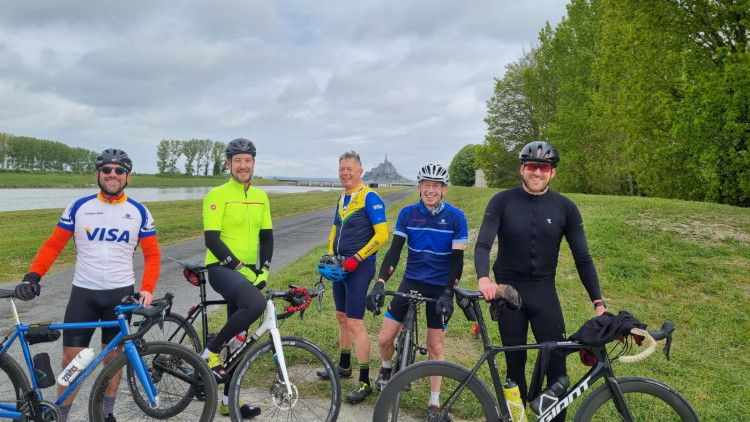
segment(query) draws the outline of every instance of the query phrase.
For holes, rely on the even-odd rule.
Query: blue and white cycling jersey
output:
[[[428,210],[421,201],[405,207],[400,211],[394,232],[394,236],[401,236],[407,239],[408,253],[404,278],[410,279],[431,285],[445,286],[451,263],[450,257],[454,244],[468,243],[468,226],[466,218],[462,210],[444,201],[433,211]]]

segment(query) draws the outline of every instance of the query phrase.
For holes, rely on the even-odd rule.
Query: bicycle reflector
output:
[[[200,284],[200,276],[196,272],[189,269],[183,269],[183,274],[186,280],[191,284],[195,286],[199,286]]]
[[[344,259],[342,256],[338,256],[331,254],[327,254],[322,256],[318,265],[318,273],[330,281],[337,282],[343,280],[348,276],[349,272],[342,269]]]

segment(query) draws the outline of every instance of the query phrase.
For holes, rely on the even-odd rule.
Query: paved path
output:
[[[334,213],[334,207],[274,221],[274,250],[272,270],[282,268],[317,245],[327,242]],[[161,274],[155,293],[156,298],[168,291],[176,293],[173,310],[184,315],[191,305],[195,303],[197,295],[179,294],[185,291],[186,283],[182,275],[181,266],[172,259],[183,261],[203,262],[205,255],[205,246],[202,238],[195,240],[161,247],[162,261]],[[30,302],[16,301],[21,321],[25,323],[42,322],[61,322],[70,292],[73,269],[69,268],[47,274],[43,279],[41,296]],[[339,422],[362,422],[372,419],[372,409],[364,406],[353,406],[345,403],[342,407]],[[59,341],[54,343],[34,345],[31,354],[47,351],[50,355],[55,374],[59,373],[62,343]],[[93,376],[84,382],[74,405],[75,417],[87,420],[86,416],[88,389],[95,378]],[[388,208],[392,205],[412,193],[411,189],[382,196]],[[0,306],[0,327],[5,334],[10,328],[10,313],[6,306]],[[136,279],[139,280],[143,270],[143,262],[140,252],[135,260]],[[0,289],[12,289],[18,283],[0,283]],[[17,360],[20,356],[19,347],[15,344],[12,348],[12,354]],[[47,396],[54,395],[54,387],[44,390]],[[210,299],[220,297],[208,288]],[[217,415],[217,420],[228,420],[228,418]],[[99,339],[99,334],[95,333],[94,340]]]

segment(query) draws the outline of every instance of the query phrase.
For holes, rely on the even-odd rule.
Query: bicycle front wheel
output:
[[[114,414],[118,420],[140,421],[159,420],[184,420],[208,422],[212,420],[215,415],[217,404],[217,389],[214,376],[204,360],[192,350],[187,347],[168,342],[143,343],[139,348],[138,354],[148,370],[149,375],[154,384],[159,398],[156,407],[151,407],[143,387],[134,372],[133,367],[124,351],[115,357],[101,372],[92,386],[89,404],[89,415],[92,421],[103,422],[104,418],[102,414],[103,398],[110,381],[126,369],[126,381],[120,383],[117,393]]]
[[[642,377],[626,377],[616,379],[634,420],[641,421],[671,421],[698,422],[699,418],[690,404],[680,393],[660,381]],[[620,422],[624,420],[615,406],[611,390],[606,383],[591,392],[582,403],[575,416],[574,421],[588,422],[593,421],[602,422],[615,421]]]
[[[448,420],[445,415],[450,414],[454,420],[459,419],[463,421],[499,421],[497,402],[485,383],[475,375],[471,377],[468,369],[450,362],[429,360],[413,364],[401,370],[387,382],[376,400],[372,421],[422,421],[439,419],[428,419],[428,405],[430,397],[430,376],[442,376],[441,393],[440,397],[444,419]]]
[[[182,315],[171,313],[165,316],[163,322],[162,327],[156,324],[147,331],[142,338],[146,342],[166,341],[184,345],[200,354],[203,350],[201,346],[201,339],[193,326]],[[139,322],[137,321],[132,324],[136,327]]]
[[[243,404],[261,407],[261,414],[255,417],[253,421],[276,420],[300,420],[333,421],[337,419],[341,404],[341,389],[339,376],[332,376],[327,381],[317,378],[316,371],[322,367],[330,374],[336,374],[334,363],[326,353],[315,344],[305,339],[297,337],[282,337],[281,342],[292,394],[290,394],[278,371],[272,340],[265,341],[248,352],[236,368],[230,386],[230,409],[232,421],[242,421],[239,407]]]
[[[31,389],[29,381],[25,373],[17,362],[13,358],[6,354],[0,355],[0,403],[10,407],[15,406],[15,410],[20,410],[23,403],[24,393]]]

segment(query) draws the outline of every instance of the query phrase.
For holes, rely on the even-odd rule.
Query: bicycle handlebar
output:
[[[138,331],[122,337],[122,342],[128,341],[140,338],[156,323],[163,327],[163,317],[167,309],[171,307],[174,295],[167,292],[163,298],[153,300],[151,307],[145,308],[139,306],[132,309],[132,314],[137,315],[142,315],[146,320],[140,324]],[[125,308],[130,307],[128,306],[130,305],[122,307]]]
[[[643,336],[646,343],[646,349],[636,355],[622,356],[619,357],[618,360],[623,363],[632,363],[637,362],[643,360],[649,356],[655,350],[656,342],[653,336],[649,332],[649,331],[638,328],[633,328],[629,331],[631,335],[638,335]]]
[[[388,296],[398,296],[406,299],[411,301],[420,302],[437,302],[437,299],[423,296],[422,294],[418,293],[405,293],[398,291],[393,291],[387,290],[382,293]]]
[[[314,289],[310,289],[290,284],[288,290],[267,290],[266,294],[268,300],[282,299],[288,301],[291,305],[283,307],[285,312],[277,315],[278,320],[287,318],[296,312],[304,312],[311,302],[313,297],[318,297],[318,311],[321,311],[322,296],[325,291],[325,285],[322,281],[318,281]]]

